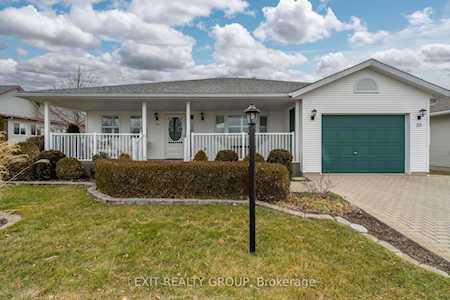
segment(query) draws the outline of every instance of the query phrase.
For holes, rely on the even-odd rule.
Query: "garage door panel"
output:
[[[375,116],[354,116],[346,115],[335,116],[323,115],[322,120],[322,164],[323,172],[350,173],[404,173],[405,157],[405,129],[404,116],[381,115]]]

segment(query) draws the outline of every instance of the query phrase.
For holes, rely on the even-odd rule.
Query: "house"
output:
[[[57,149],[83,160],[91,160],[94,153],[105,152],[115,158],[123,151],[132,154],[135,159],[192,159],[198,150],[205,150],[211,160],[220,149],[232,149],[243,159],[248,148],[247,127],[243,112],[249,104],[255,104],[261,111],[257,127],[256,150],[266,158],[270,150],[282,148],[290,151],[293,155],[297,171],[305,173],[335,172],[368,173],[427,173],[429,169],[429,156],[430,130],[429,121],[430,99],[446,97],[449,91],[378,61],[372,59],[312,83],[236,78],[220,78],[84,88],[25,92],[20,93],[20,97],[43,103],[47,113],[49,105],[56,105],[87,112],[87,134],[63,134],[50,132],[48,125],[45,131],[47,148]]]
[[[436,99],[431,102],[431,118],[430,122],[431,128],[431,150],[430,161],[431,169],[449,171],[450,169],[450,98]]]
[[[0,85],[0,131],[5,132],[9,142],[14,143],[21,142],[31,137],[41,135],[43,132],[44,121],[43,106],[36,102],[17,97],[17,92],[23,92],[23,89],[17,85]],[[56,113],[52,113],[51,116],[52,130],[55,132],[61,132],[65,130],[67,121],[58,116]]]

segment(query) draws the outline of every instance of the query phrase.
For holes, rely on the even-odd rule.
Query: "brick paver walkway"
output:
[[[450,176],[418,176],[365,174],[361,175],[351,174],[339,175],[328,175],[333,184],[332,190],[345,198],[352,203],[368,212],[395,229],[428,249],[445,258],[450,260]],[[292,182],[292,191],[304,191],[304,185],[300,182]],[[310,179],[317,180],[318,176],[314,175]]]

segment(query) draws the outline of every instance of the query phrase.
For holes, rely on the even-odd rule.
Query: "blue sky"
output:
[[[450,0],[407,1],[377,0],[371,1],[349,0],[279,0],[267,1],[225,0],[151,0],[8,0],[0,2],[0,83],[20,84],[29,89],[54,87],[80,67],[94,76],[96,85],[164,80],[230,76],[268,78],[287,80],[311,81],[372,57],[376,58],[443,86],[450,87]]]

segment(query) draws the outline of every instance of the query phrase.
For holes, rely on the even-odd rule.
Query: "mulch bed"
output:
[[[374,235],[380,240],[388,242],[401,251],[419,262],[435,267],[448,273],[450,273],[450,262],[428,250],[423,247],[377,219],[361,209],[355,208],[353,211],[345,213],[342,217],[353,223],[359,224],[367,228],[370,234]]]
[[[389,243],[404,253],[421,263],[429,265],[446,272],[450,274],[450,262],[438,255],[428,250],[417,243],[411,240],[397,231],[361,209],[352,205],[337,195],[331,194],[324,198],[315,197],[306,193],[293,193],[287,202],[279,203],[279,205],[305,213],[328,214],[336,217],[337,216],[343,217],[352,223],[358,224],[363,226],[368,230],[370,234],[381,240]]]

